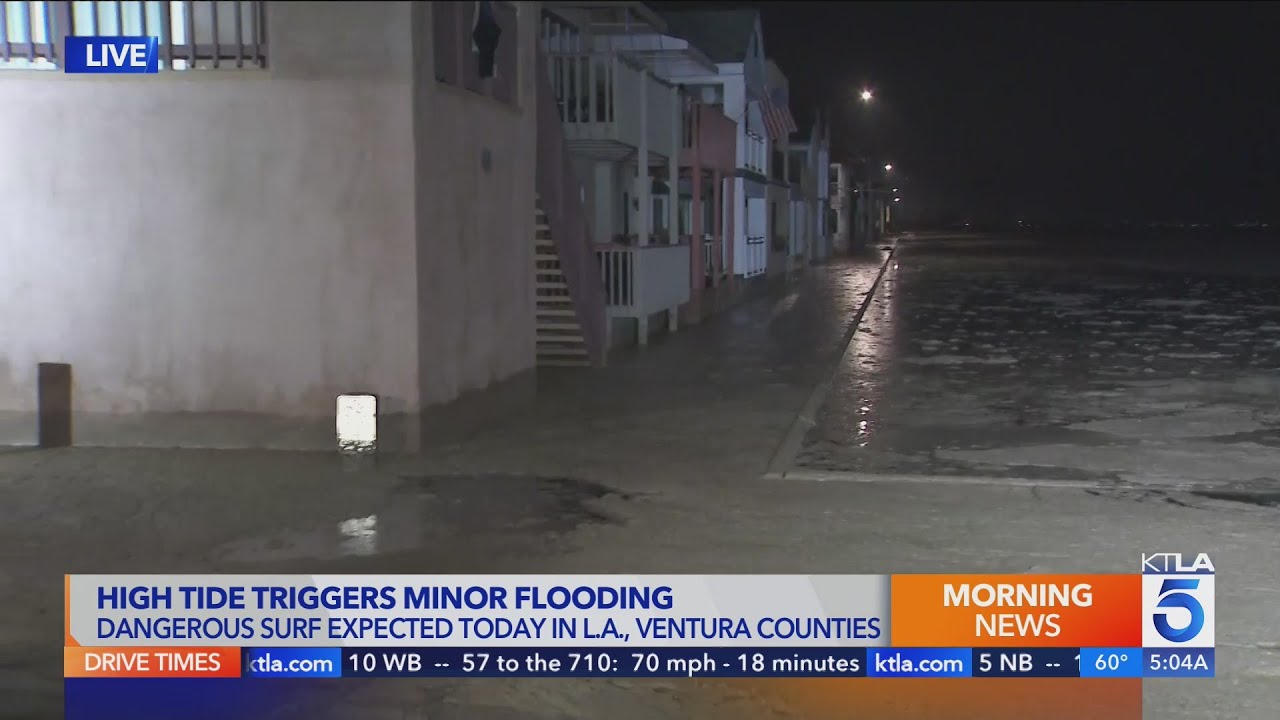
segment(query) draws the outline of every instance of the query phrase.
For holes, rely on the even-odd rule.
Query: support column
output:
[[[712,177],[712,201],[710,210],[713,214],[712,221],[712,241],[713,245],[712,260],[712,287],[718,287],[724,268],[724,251],[725,243],[724,224],[725,206],[723,200],[724,195],[722,191],[724,180],[719,170],[713,170]]]
[[[691,143],[691,266],[691,291],[696,295],[701,295],[705,286],[705,278],[707,270],[705,259],[706,254],[703,233],[703,169],[701,165],[701,157],[698,106],[690,105],[693,135]]]
[[[647,76],[642,76],[644,81],[640,83],[640,134],[639,145],[637,149],[636,182],[635,196],[639,205],[636,224],[638,236],[637,244],[640,248],[649,245],[650,240],[652,209],[652,182],[649,172],[648,113]]]
[[[668,157],[668,185],[669,189],[668,222],[669,233],[672,244],[679,244],[679,212],[680,200],[679,177],[679,157],[682,145],[681,131],[682,123],[682,114],[681,93],[679,87],[673,85],[670,90],[672,112],[671,117],[671,150]],[[669,332],[677,331],[679,306],[667,308]]]
[[[680,242],[680,148],[684,143],[679,135],[684,113],[684,107],[681,103],[680,87],[673,85],[671,89],[671,155],[667,155],[667,174],[669,195],[667,205],[667,226],[673,246]],[[667,331],[675,332],[680,320],[680,306],[667,307]],[[692,242],[690,242],[690,252],[692,252]]]
[[[644,248],[650,244],[651,222],[653,209],[652,196],[652,182],[649,171],[648,112],[648,77],[646,73],[641,73],[640,94],[640,138],[637,153],[636,189],[635,195],[639,206],[637,214],[637,250],[631,253],[632,265],[629,269],[631,276],[632,296],[635,306],[641,309],[637,319],[637,344],[645,347],[648,343],[649,325],[643,293],[643,284],[637,281],[643,277]]]
[[[605,161],[596,161],[593,168],[594,185],[592,194],[594,223],[594,242],[602,243],[613,242],[617,226],[621,223],[613,217],[621,192],[615,185],[615,168],[612,163]]]
[[[682,115],[681,95],[678,87],[672,86],[670,90],[672,110],[670,121],[671,125],[671,145],[672,149],[668,157],[668,184],[670,193],[668,207],[668,225],[672,244],[678,243],[679,217],[679,156],[682,144],[681,133]]]

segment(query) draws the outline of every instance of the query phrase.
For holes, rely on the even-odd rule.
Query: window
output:
[[[786,252],[789,244],[786,230],[785,217],[779,211],[779,207],[777,202],[770,202],[770,210],[772,221],[772,240],[771,247],[774,252]]]
[[[433,7],[433,57],[436,80],[448,84],[463,87],[476,93],[489,96],[506,103],[515,104],[518,98],[518,10],[511,2],[434,2]],[[496,28],[497,33],[485,32],[486,27]]]
[[[0,67],[54,67],[57,47],[50,39],[64,34],[110,36],[149,35],[159,38],[160,67],[177,70],[216,68],[258,68],[266,66],[265,3],[255,0],[185,0],[181,1],[77,0],[60,2],[49,0],[40,2],[0,2]]]
[[[771,177],[776,180],[783,180],[786,166],[784,153],[775,148],[771,154],[771,162],[770,166],[771,172]]]
[[[51,31],[56,25],[51,2],[0,1],[0,67],[29,69],[54,69],[55,47],[50,37],[56,37],[56,33]]]

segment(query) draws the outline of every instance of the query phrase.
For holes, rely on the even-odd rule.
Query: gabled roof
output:
[[[685,40],[700,50],[714,63],[731,63],[744,62],[749,51],[751,39],[756,30],[759,14],[757,10],[743,9],[723,9],[725,10],[667,11],[659,13],[667,23],[670,34]]]

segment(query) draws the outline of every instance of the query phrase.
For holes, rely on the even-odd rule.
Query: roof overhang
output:
[[[554,10],[566,9],[573,11],[574,16],[585,18],[585,24],[581,29],[597,34],[625,34],[639,32],[655,32],[659,34],[666,34],[668,28],[666,22],[642,2],[581,2],[552,0],[543,3],[544,7]]]
[[[617,34],[605,35],[596,34],[596,48],[601,50],[606,48],[625,53],[653,70],[658,63],[664,60],[690,60],[701,66],[708,75],[718,74],[719,68],[697,48],[683,39],[656,33],[639,34],[633,33],[628,35]]]

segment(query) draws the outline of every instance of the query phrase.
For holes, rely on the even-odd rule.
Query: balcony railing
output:
[[[267,58],[266,3],[255,0],[190,0],[167,2],[149,0],[144,2],[39,0],[34,2],[0,2],[0,68],[53,69],[64,64],[58,56],[60,41],[64,36],[155,36],[158,40],[158,67],[175,70],[247,68],[265,68]]]
[[[622,317],[646,317],[653,313],[677,308],[690,299],[690,252],[688,243],[637,247],[601,246],[596,249],[604,284],[606,307],[610,315]]]
[[[747,131],[744,137],[744,150],[742,167],[761,174],[765,174],[766,160],[766,149],[763,137],[753,132]]]
[[[737,166],[737,146],[738,130],[737,123],[731,120],[717,107],[692,101],[685,109],[685,131],[688,135],[681,157],[681,165],[692,166],[695,160],[695,148],[697,164],[704,168],[718,169],[724,172],[732,172]]]
[[[764,273],[767,267],[768,257],[768,249],[765,236],[748,236],[746,240],[746,253],[741,265],[744,277],[751,277]]]
[[[594,53],[556,53],[548,55],[551,83],[569,141],[580,140],[615,141],[631,147],[639,147],[643,123],[650,151],[669,157],[679,149],[673,128],[676,99],[670,86],[654,77],[640,65],[617,53],[598,52]]]

